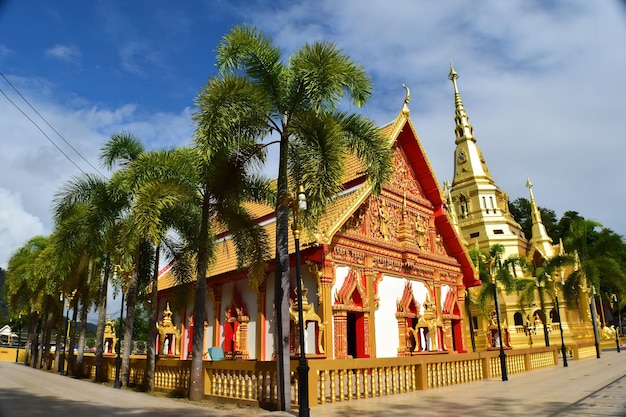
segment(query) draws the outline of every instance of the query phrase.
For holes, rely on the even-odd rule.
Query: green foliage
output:
[[[530,239],[532,232],[532,220],[531,205],[529,200],[525,198],[518,198],[512,202],[509,202],[509,211],[520,225],[527,239]],[[540,206],[539,209],[543,223],[549,236],[557,243],[564,235],[559,226],[557,217],[554,211]]]
[[[148,331],[149,315],[148,311],[143,303],[137,303],[134,313],[134,323],[132,335],[132,340],[137,341],[148,341]]]
[[[321,41],[307,44],[296,50],[284,63],[278,47],[258,29],[246,25],[237,26],[224,36],[217,49],[217,63],[222,76],[226,81],[243,74],[238,82],[250,84],[244,91],[258,91],[247,96],[236,95],[239,102],[229,101],[231,105],[241,108],[235,114],[244,113],[252,120],[261,122],[266,126],[251,124],[259,130],[259,142],[269,130],[278,132],[281,141],[289,145],[285,158],[281,157],[278,178],[279,194],[285,192],[288,184],[295,188],[295,182],[304,185],[309,207],[305,215],[311,225],[322,215],[328,202],[335,196],[341,184],[346,156],[352,152],[360,159],[376,191],[390,175],[392,154],[389,150],[389,145],[373,122],[361,115],[339,111],[338,106],[346,96],[357,107],[362,106],[372,94],[372,84],[363,67],[346,55],[331,42]],[[196,115],[200,126],[208,125],[212,119],[209,112],[204,111]],[[242,116],[236,116],[234,120],[243,120]],[[210,80],[208,87],[216,81]]]
[[[482,316],[489,319],[494,308],[494,297],[493,299],[494,286],[501,287],[507,295],[516,290],[516,281],[511,271],[511,265],[516,261],[509,259],[502,261],[502,257],[504,252],[504,246],[497,244],[490,247],[489,254],[476,248],[469,250],[470,258],[479,271],[479,276],[482,282],[482,284],[474,300]]]

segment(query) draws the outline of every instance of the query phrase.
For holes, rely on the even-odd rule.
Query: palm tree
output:
[[[12,316],[24,315],[28,317],[27,345],[26,350],[30,350],[34,368],[38,361],[36,348],[38,335],[36,329],[43,314],[44,307],[46,303],[46,287],[51,283],[40,272],[38,265],[38,259],[49,243],[49,237],[35,236],[15,251],[9,260],[4,289],[9,310]],[[25,359],[28,361],[28,354]]]
[[[141,229],[135,226],[131,209],[137,196],[125,185],[125,171],[139,158],[146,152],[141,140],[128,132],[114,134],[103,146],[100,153],[100,160],[104,167],[110,170],[117,166],[119,170],[114,173],[110,181],[110,192],[116,196],[123,204],[117,219],[118,233],[116,237],[118,243],[115,249],[115,255],[118,267],[121,268],[122,286],[126,296],[126,319],[124,323],[124,341],[121,372],[121,381],[122,385],[128,385],[134,321],[134,313],[139,290],[143,283],[147,281],[146,265],[152,261],[152,255],[148,248],[149,244],[143,236]],[[120,246],[120,241],[125,243]]]
[[[479,276],[482,282],[481,286],[473,301],[478,306],[478,310],[484,318],[490,318],[493,310],[493,303],[496,301],[493,299],[494,285],[500,285],[506,294],[510,294],[516,290],[516,279],[511,271],[515,269],[513,266],[518,262],[518,258],[512,258],[502,261],[501,258],[504,253],[504,246],[500,244],[496,244],[490,247],[489,253],[485,253],[476,248],[470,250],[469,254],[475,266],[479,271]],[[490,272],[488,265],[489,261],[495,261]],[[493,273],[496,281],[492,282],[491,273]]]
[[[252,110],[265,116],[260,120],[266,125],[257,132],[260,144],[269,132],[278,134],[279,162],[277,183],[278,201],[276,208],[275,302],[277,307],[277,366],[279,378],[280,410],[287,410],[290,396],[289,363],[289,299],[290,286],[289,261],[289,205],[290,185],[304,184],[310,209],[306,213],[309,221],[322,214],[326,205],[340,191],[345,156],[351,152],[358,157],[371,181],[374,192],[378,192],[390,173],[392,155],[381,133],[373,122],[360,115],[338,110],[339,105],[346,95],[354,105],[360,108],[372,94],[372,85],[362,66],[356,63],[330,42],[316,42],[304,45],[284,62],[278,47],[260,31],[250,26],[237,26],[224,36],[217,49],[217,63],[223,77],[243,74],[241,89],[254,92],[247,97],[235,96],[232,101],[224,102],[224,111],[239,118]],[[201,129],[213,123],[214,117],[206,104],[211,97],[201,95],[199,101],[200,111],[195,115]]]
[[[106,302],[109,278],[111,271],[111,256],[118,243],[119,224],[120,218],[127,204],[125,195],[112,188],[111,182],[94,175],[86,174],[69,179],[56,194],[53,204],[55,224],[55,236],[58,236],[56,247],[58,263],[63,264],[67,275],[64,291],[67,295],[76,289],[78,294],[73,300],[75,317],[80,300],[81,307],[81,324],[79,345],[83,346],[86,320],[88,310],[95,302],[99,308],[98,326],[96,333],[96,380],[103,381],[102,368],[103,342],[104,326],[106,319]],[[82,352],[79,348],[77,369],[80,373],[82,369]],[[73,347],[73,330],[70,335]]]
[[[252,172],[264,156],[255,142],[242,135],[233,134],[230,142],[214,140],[216,136],[224,135],[222,128],[232,132],[241,132],[235,119],[224,115],[223,127],[213,127],[209,130],[198,130],[194,148],[179,148],[169,151],[146,153],[130,165],[126,174],[126,181],[138,196],[132,210],[134,222],[153,244],[161,242],[169,225],[185,239],[185,253],[194,255],[196,267],[196,286],[193,317],[195,323],[203,323],[206,319],[206,276],[215,246],[215,235],[222,230],[228,230],[235,245],[240,266],[250,265],[249,276],[252,287],[261,282],[265,274],[265,264],[268,258],[265,233],[243,207],[245,201],[267,202],[272,196],[268,181]],[[203,396],[202,381],[203,332],[194,332],[192,344],[192,370],[190,380],[190,399],[198,400]],[[227,85],[234,80],[223,80],[213,79],[204,91],[232,91]],[[180,258],[176,265],[184,264]]]

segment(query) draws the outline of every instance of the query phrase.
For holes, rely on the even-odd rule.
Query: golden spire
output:
[[[408,117],[410,113],[409,107],[408,106],[410,99],[410,91],[408,87],[403,83],[402,85],[405,90],[406,90],[406,94],[403,106],[402,113],[404,115]]]
[[[469,117],[465,111],[456,81],[459,77],[452,64],[452,59],[450,62],[450,72],[448,77],[452,82],[454,87],[455,101],[455,124],[456,144],[466,140],[476,141],[473,135],[473,127],[469,121]]]
[[[526,186],[529,190],[530,196],[531,216],[532,220],[531,238],[529,242],[531,247],[531,252],[535,248],[540,251],[543,257],[547,259],[554,255],[554,250],[552,246],[552,240],[548,235],[545,227],[542,222],[540,211],[536,203],[532,189],[533,184],[528,177],[527,179]]]
[[[540,212],[536,203],[532,189],[533,184],[532,184],[531,180],[527,177],[526,187],[529,189],[530,198],[531,212],[532,223],[534,224],[540,222],[541,222]]]

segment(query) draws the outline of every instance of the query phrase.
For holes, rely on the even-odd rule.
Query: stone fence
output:
[[[309,359],[309,403],[311,407],[327,403],[360,400],[372,397],[386,396],[419,390],[423,390],[487,379],[501,376],[499,350],[485,352],[443,355],[439,354],[425,354],[410,357],[326,360]],[[204,386],[205,398],[220,401],[253,405],[272,410],[277,408],[276,363],[271,361],[239,360],[204,361]],[[191,360],[159,357],[156,364],[155,389],[175,395],[186,396],[189,385]],[[527,349],[506,350],[507,374],[513,374],[558,364],[558,346]],[[145,372],[145,356],[133,356],[131,360],[129,380],[131,386],[142,386]],[[298,376],[296,371],[297,361],[293,360],[291,364],[291,378],[292,382],[291,403],[297,408]],[[112,382],[115,377],[115,356],[107,356],[103,359],[108,380]],[[85,353],[84,375],[95,377],[95,356]]]

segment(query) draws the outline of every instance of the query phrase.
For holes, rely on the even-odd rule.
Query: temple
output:
[[[381,194],[375,195],[356,158],[348,159],[343,192],[334,200],[316,229],[303,231],[301,239],[301,267],[305,294],[303,302],[305,347],[299,346],[294,256],[291,271],[291,355],[295,356],[303,348],[309,358],[364,358],[408,356],[429,353],[462,353],[468,350],[463,330],[465,289],[480,284],[466,250],[447,212],[446,201],[411,120],[408,106],[410,95],[407,87],[405,103],[396,119],[381,128],[394,159],[393,178],[383,185]],[[235,251],[229,239],[222,239],[215,262],[210,268],[207,280],[209,313],[205,333],[205,352],[210,348],[221,348],[227,357],[248,359],[271,360],[274,356],[274,274],[269,272],[264,283],[253,291],[247,283],[245,273],[237,269]],[[193,310],[192,290],[180,291],[169,271],[159,278],[159,311],[167,304],[181,306],[174,314],[178,323],[189,323]],[[272,237],[275,233],[274,207],[251,205],[249,209]],[[192,329],[181,324],[181,352],[190,352]],[[292,238],[290,252],[294,252]]]
[[[581,352],[593,345],[593,331],[588,315],[587,288],[581,288],[581,306],[578,310],[556,309],[553,296],[547,296],[543,310],[536,299],[532,305],[521,305],[516,294],[507,294],[500,288],[503,336],[496,329],[493,314],[483,318],[474,304],[465,305],[467,294],[473,294],[481,284],[476,267],[468,255],[473,247],[486,252],[495,244],[503,245],[505,258],[515,256],[528,258],[535,266],[563,252],[562,244],[553,244],[543,225],[530,180],[527,181],[532,209],[532,235],[529,241],[509,211],[507,194],[496,185],[480,149],[458,88],[458,74],[451,65],[449,77],[453,84],[455,112],[454,180],[440,187],[410,116],[408,87],[402,109],[394,120],[381,128],[393,157],[393,176],[376,195],[356,158],[347,158],[343,190],[332,203],[315,230],[303,230],[300,238],[303,291],[303,326],[298,323],[294,245],[290,238],[291,269],[290,338],[291,356],[295,358],[303,348],[309,359],[378,358],[401,357],[425,354],[465,353],[472,350],[469,339],[475,340],[477,350],[495,349],[502,343],[508,348],[527,348],[545,337],[546,343],[563,327],[568,345]],[[219,351],[219,358],[269,360],[275,359],[274,272],[268,271],[264,283],[253,289],[248,285],[245,271],[238,269],[235,249],[227,232],[220,235],[215,260],[207,274],[207,319],[203,327],[206,358]],[[158,311],[165,311],[161,328],[159,353],[187,358],[190,352],[194,329],[192,284],[177,284],[170,269],[159,277]],[[274,207],[250,204],[247,208],[271,237],[275,236],[276,219]],[[529,278],[528,272],[515,267],[514,275]],[[305,329],[304,346],[299,343],[299,328]],[[556,278],[562,280],[568,271],[562,270]],[[168,305],[178,306],[171,313]]]

